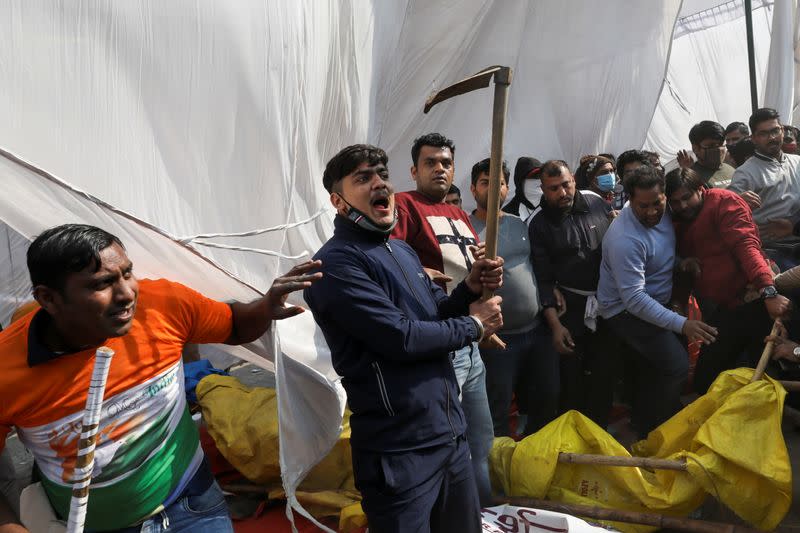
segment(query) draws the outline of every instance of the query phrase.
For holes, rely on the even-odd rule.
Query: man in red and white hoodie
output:
[[[478,244],[478,238],[466,212],[444,202],[453,180],[455,147],[453,141],[437,133],[430,133],[416,139],[412,147],[412,160],[411,175],[417,186],[416,190],[396,194],[397,223],[391,237],[406,241],[416,252],[424,268],[431,278],[448,292],[466,277],[474,260],[470,248]],[[490,505],[491,495],[488,468],[488,456],[493,440],[493,426],[486,392],[485,369],[476,342],[454,352],[453,365],[461,392],[462,407],[467,421],[467,438],[472,458],[474,472],[481,504],[485,506]]]

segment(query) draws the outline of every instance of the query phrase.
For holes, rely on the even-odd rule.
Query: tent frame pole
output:
[[[752,13],[752,0],[744,0],[745,17],[746,27],[746,33],[748,56],[749,76],[750,88],[751,106],[753,114],[758,108],[758,97],[755,60],[754,45],[754,39]]]

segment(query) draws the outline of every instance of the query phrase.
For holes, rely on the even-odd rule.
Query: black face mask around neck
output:
[[[338,196],[348,205],[349,209],[346,217],[355,224],[365,230],[386,236],[390,235],[397,223],[398,217],[396,208],[395,208],[393,221],[390,225],[385,227],[375,224],[367,215],[350,204],[342,195],[337,193]]]

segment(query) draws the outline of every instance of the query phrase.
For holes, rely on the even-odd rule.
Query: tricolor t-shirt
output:
[[[132,326],[127,335],[106,340],[106,346],[114,350],[104,397],[88,506],[86,528],[96,530],[120,529],[135,524],[174,501],[198,469],[203,457],[196,428],[188,412],[185,396],[181,353],[185,343],[221,343],[231,335],[232,313],[229,305],[209,299],[181,284],[163,280],[140,280],[138,302]],[[25,316],[0,334],[0,451],[10,428],[16,427],[21,440],[33,454],[47,494],[55,510],[64,518],[68,515],[78,439],[94,360],[94,349],[42,359],[43,347],[30,332],[37,330],[36,325],[48,319],[43,310]]]

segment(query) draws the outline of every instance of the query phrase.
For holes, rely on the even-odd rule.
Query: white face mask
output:
[[[523,189],[524,195],[534,206],[538,206],[540,202],[542,195],[541,182],[537,179],[526,179],[523,183]]]

